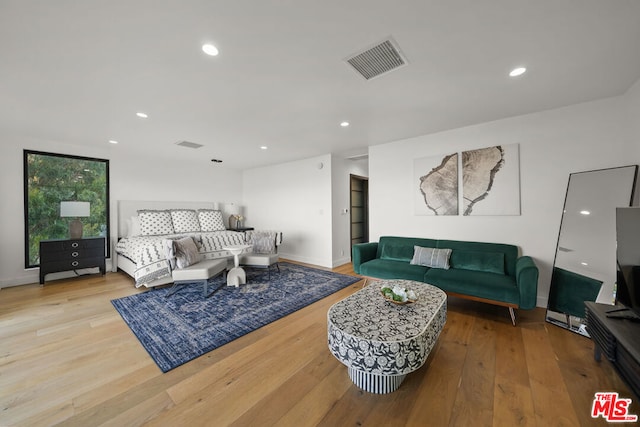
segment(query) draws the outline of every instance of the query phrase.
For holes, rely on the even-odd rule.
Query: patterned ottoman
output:
[[[368,286],[333,305],[328,312],[328,346],[333,355],[341,362],[347,366],[350,378],[358,387],[369,392],[382,394],[396,391],[408,373],[415,371],[423,365],[438,338],[446,320],[446,294],[435,286],[408,280],[381,280],[373,282]],[[419,296],[415,303],[398,305],[384,299],[379,290],[384,286],[392,288],[395,284],[414,291]]]

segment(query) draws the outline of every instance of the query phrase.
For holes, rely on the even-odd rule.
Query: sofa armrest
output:
[[[369,261],[376,258],[377,250],[378,246],[378,242],[371,242],[367,243],[356,244],[352,246],[352,262],[354,271],[356,274],[360,274],[360,265],[365,262]]]
[[[519,308],[526,309],[532,309],[536,307],[537,299],[537,290],[539,270],[531,257],[527,256],[522,256],[517,259],[516,264],[516,281],[520,296]]]

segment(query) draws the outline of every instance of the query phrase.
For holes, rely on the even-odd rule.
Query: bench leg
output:
[[[209,280],[210,280],[221,275],[226,279],[226,269],[223,269],[223,270],[213,276],[205,281],[204,286],[204,297],[207,298],[214,294],[218,290],[225,285],[226,281],[227,280],[223,280],[223,282],[214,290],[210,293],[209,294],[207,293],[208,285]]]
[[[179,286],[184,284],[181,282],[174,282],[172,286],[169,290],[169,292],[166,296],[165,294],[165,298],[167,298],[173,295],[180,289]]]

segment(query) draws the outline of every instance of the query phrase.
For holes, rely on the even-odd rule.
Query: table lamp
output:
[[[229,214],[229,227],[230,229],[234,229],[238,227],[238,220],[241,215],[242,207],[234,203],[232,203],[228,205],[226,210]]]
[[[83,232],[83,225],[79,218],[84,217],[90,217],[90,202],[72,201],[60,201],[60,217],[70,217],[75,218],[69,222],[69,235],[71,239],[78,239],[82,238]]]

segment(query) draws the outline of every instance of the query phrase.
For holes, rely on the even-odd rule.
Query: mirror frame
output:
[[[545,320],[550,323],[588,337],[584,322],[584,317],[577,316],[575,311],[571,314],[566,311],[562,312],[551,309],[558,308],[559,304],[551,306],[556,299],[562,299],[556,295],[562,295],[562,290],[555,289],[560,281],[571,282],[581,287],[581,293],[575,294],[574,299],[596,300],[604,284],[602,280],[590,277],[558,267],[558,252],[571,250],[561,247],[561,240],[563,232],[563,226],[567,226],[567,202],[569,201],[572,178],[585,174],[602,173],[624,169],[629,169],[632,174],[630,184],[624,176],[624,185],[630,185],[630,195],[624,206],[611,206],[611,219],[615,229],[615,207],[632,207],[634,198],[638,173],[638,164],[579,172],[570,173],[565,197],[552,269]],[[611,266],[613,273],[610,281],[615,284],[615,261]],[[615,247],[615,235],[611,236],[613,246]],[[596,292],[596,296],[592,297],[593,292]],[[591,293],[589,297],[582,296]],[[566,306],[571,305],[568,301]]]

